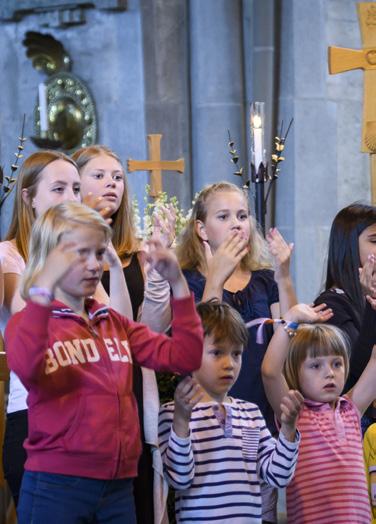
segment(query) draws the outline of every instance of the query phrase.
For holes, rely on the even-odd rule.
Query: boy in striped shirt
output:
[[[175,392],[175,401],[161,407],[159,419],[159,439],[166,479],[176,492],[176,522],[216,522],[236,524],[261,523],[262,512],[260,486],[262,481],[279,488],[287,485],[293,476],[296,462],[300,437],[296,429],[296,422],[304,399],[298,391],[291,391],[281,401],[281,432],[277,441],[272,437],[256,404],[229,397],[228,392],[238,377],[241,365],[243,348],[246,344],[248,333],[244,323],[239,314],[229,305],[216,301],[198,304],[197,308],[202,320],[205,335],[203,357],[200,369],[180,382]]]

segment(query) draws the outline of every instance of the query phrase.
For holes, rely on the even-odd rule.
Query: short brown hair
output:
[[[313,358],[321,356],[329,356],[334,355],[343,357],[345,366],[345,380],[349,372],[349,344],[346,336],[343,331],[336,327],[328,324],[301,324],[296,332],[296,336],[292,337],[287,358],[284,367],[284,374],[287,382],[290,388],[300,390],[299,379],[299,371],[306,358]]]
[[[236,310],[227,304],[220,301],[214,298],[208,301],[197,304],[197,311],[201,319],[204,331],[204,337],[212,336],[215,343],[228,343],[235,347],[243,347],[247,344],[248,338],[248,331],[242,318]]]

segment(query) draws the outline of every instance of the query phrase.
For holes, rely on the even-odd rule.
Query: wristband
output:
[[[51,303],[54,299],[54,295],[53,292],[46,288],[34,286],[32,286],[29,290],[29,297],[38,296],[44,297],[48,299]]]
[[[287,334],[290,338],[294,337],[296,334],[296,330],[298,329],[299,325],[297,322],[293,322],[293,321],[291,322],[285,322],[283,326],[283,328]]]

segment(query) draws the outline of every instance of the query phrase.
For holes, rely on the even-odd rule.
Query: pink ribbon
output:
[[[256,343],[261,345],[264,341],[263,333],[263,329],[264,325],[269,324],[282,324],[286,322],[282,319],[258,318],[250,321],[245,324],[247,328],[253,327],[254,326],[259,325],[256,335]]]

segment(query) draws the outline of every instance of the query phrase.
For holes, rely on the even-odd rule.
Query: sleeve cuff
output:
[[[191,432],[188,437],[179,437],[175,432],[172,426],[171,427],[171,435],[173,438],[179,445],[187,447],[190,444],[191,440]]]

